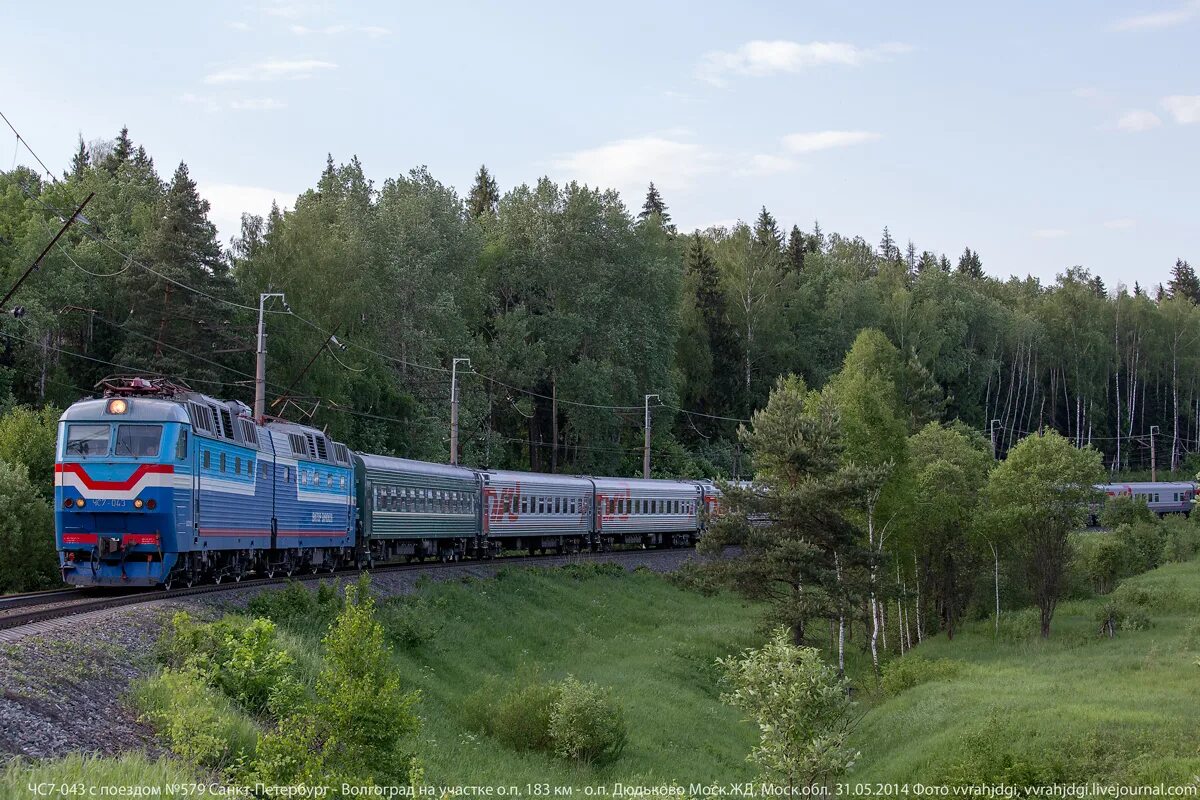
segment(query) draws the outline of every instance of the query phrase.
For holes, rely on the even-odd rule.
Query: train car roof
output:
[[[1193,482],[1179,481],[1181,482],[1125,482],[1098,484],[1096,487],[1102,489],[1115,488],[1126,489],[1124,488],[1149,490],[1158,489],[1179,489],[1183,488],[1190,489],[1197,485]]]
[[[581,489],[591,489],[592,481],[582,476],[565,474],[532,473],[504,470],[480,471],[486,480],[492,479],[508,481],[516,481],[528,485],[541,485],[545,486],[556,485],[569,485]]]
[[[60,421],[118,422],[189,422],[186,411],[180,402],[166,399],[150,397],[125,397],[128,411],[123,414],[111,414],[107,412],[108,403],[112,398],[98,398],[79,401],[71,405],[61,414]]]
[[[685,489],[695,492],[700,492],[700,484],[696,481],[633,478],[594,477],[593,481],[597,490],[628,490],[656,491]]]
[[[365,469],[369,469],[440,476],[474,481],[476,477],[476,471],[464,467],[445,464],[438,464],[410,459],[387,456],[358,453],[354,453],[354,458],[363,464]]]

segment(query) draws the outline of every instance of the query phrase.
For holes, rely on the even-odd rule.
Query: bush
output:
[[[26,467],[0,461],[0,561],[0,593],[27,591],[62,585],[55,548],[53,514],[49,503],[42,498],[30,481]]]
[[[464,705],[464,720],[467,727],[493,737],[510,748],[519,751],[553,752],[553,742],[550,736],[550,719],[553,708],[559,697],[559,689],[554,683],[533,681],[504,692],[496,681],[491,681],[469,697]]]
[[[895,695],[918,685],[931,681],[948,679],[960,674],[964,665],[958,661],[947,659],[928,659],[915,655],[908,655],[889,662],[883,667],[882,686],[885,692],[891,695]]]
[[[269,620],[258,618],[251,620],[241,617],[227,617],[214,623],[197,623],[185,611],[174,615],[170,628],[160,643],[160,656],[171,667],[191,669],[254,714],[266,711],[274,693],[278,693],[290,699],[296,695],[290,673],[295,660],[275,642],[275,625]]]
[[[422,595],[413,595],[392,600],[380,608],[380,620],[390,640],[403,647],[413,649],[432,641],[441,631],[445,624],[444,603],[439,603]]]
[[[1166,531],[1163,524],[1156,520],[1152,522],[1140,522],[1118,526],[1115,532],[1117,536],[1124,544],[1128,551],[1129,559],[1125,575],[1139,574],[1158,567],[1162,562],[1164,547],[1166,540]]]
[[[12,465],[24,467],[35,492],[46,500],[52,500],[54,493],[54,469],[58,420],[62,412],[50,405],[39,410],[20,405],[12,408],[0,418],[0,459]]]
[[[623,711],[614,698],[611,690],[592,683],[583,683],[569,675],[558,687],[557,696],[551,708],[549,720],[549,736],[557,756],[583,764],[607,764],[619,757],[627,741],[627,733]]]
[[[166,668],[156,677],[137,683],[134,688],[135,701],[145,720],[164,736],[173,752],[191,764],[211,768],[224,768],[240,763],[252,755],[256,749],[257,731],[252,721],[238,713],[226,698],[208,684],[204,675],[190,668]]]
[[[1120,579],[1127,576],[1131,557],[1130,548],[1127,542],[1116,534],[1104,533],[1086,533],[1074,537],[1074,547],[1073,572],[1077,576],[1076,583],[1083,583],[1096,594],[1107,594],[1113,590]]]
[[[1200,550],[1200,527],[1181,515],[1170,515],[1164,519],[1165,537],[1165,543],[1163,551],[1163,561],[1168,562],[1182,563],[1194,559]]]
[[[252,615],[269,619],[279,625],[302,632],[317,633],[328,628],[343,608],[342,598],[337,586],[322,581],[314,593],[298,582],[290,580],[284,589],[259,593],[249,600],[248,609]]]
[[[1127,605],[1109,600],[1097,612],[1096,619],[1100,627],[1100,635],[1112,638],[1117,631],[1146,630],[1152,626],[1152,622],[1145,608],[1139,605],[1131,604]]]
[[[256,756],[247,773],[246,781],[277,785],[310,784],[338,789],[343,782],[355,785],[406,785],[419,774],[418,762],[405,746],[421,724],[414,710],[419,694],[402,691],[365,580],[346,588],[343,608],[323,639],[325,658],[316,682],[315,698],[308,700],[261,738]]]
[[[825,663],[815,648],[793,646],[788,630],[780,627],[761,649],[744,651],[740,656],[717,660],[731,689],[722,699],[745,711],[760,729],[760,742],[747,758],[762,770],[764,778],[776,784],[793,788],[827,784],[850,769],[858,755],[847,743],[854,720],[851,714],[854,705],[848,698],[846,682],[831,665]]]
[[[1140,523],[1157,523],[1156,515],[1149,509],[1147,500],[1145,496],[1132,496],[1125,495],[1106,498],[1100,517],[1100,521],[1103,526],[1110,529],[1123,525],[1132,525]]]

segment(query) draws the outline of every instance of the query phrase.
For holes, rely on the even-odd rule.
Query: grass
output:
[[[855,735],[855,742],[862,752],[853,780],[940,783],[1006,782],[1024,784],[1102,780],[1125,784],[1190,784],[1200,772],[1200,664],[1200,561],[1169,565],[1125,581],[1111,597],[1121,603],[1140,603],[1154,623],[1149,630],[1120,632],[1115,639],[1100,638],[1095,615],[1103,600],[1073,601],[1059,606],[1048,642],[1037,636],[1036,615],[1015,611],[1000,642],[994,641],[990,621],[973,624],[951,642],[940,636],[927,641],[910,658],[952,661],[944,673],[885,699],[876,699]]]
[[[675,587],[657,575],[585,571],[577,578],[568,570],[507,570],[494,580],[464,584],[437,584],[424,590],[436,606],[445,609],[446,622],[435,638],[417,647],[397,648],[398,669],[424,694],[422,713],[426,721],[421,748],[428,782],[447,784],[476,783],[583,785],[618,781],[648,785],[665,781],[722,781],[751,777],[744,757],[756,740],[753,730],[721,701],[714,659],[758,642],[759,610],[725,594],[709,598]],[[538,674],[551,679],[572,675],[613,689],[624,708],[630,737],[622,757],[608,767],[580,769],[545,755],[515,752],[467,728],[463,701],[491,676],[508,679]]]
[[[0,800],[15,800],[40,796],[51,798],[78,796],[86,797],[90,787],[161,787],[173,784],[192,784],[201,779],[174,760],[166,757],[153,760],[138,752],[132,752],[113,758],[108,758],[85,754],[72,754],[62,758],[44,761],[34,764],[15,759],[0,765]],[[46,793],[40,794],[30,790],[30,786],[42,785]],[[83,786],[82,795],[72,793],[72,788]]]

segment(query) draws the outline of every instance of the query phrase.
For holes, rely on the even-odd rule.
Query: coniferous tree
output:
[[[928,271],[934,270],[939,268],[939,262],[937,256],[930,251],[927,250],[922,252],[916,266],[916,273],[923,274]]]
[[[1182,259],[1176,259],[1168,286],[1169,297],[1181,297],[1193,303],[1200,303],[1200,280],[1188,262]]]
[[[103,166],[110,174],[115,174],[121,165],[130,159],[133,152],[133,144],[130,138],[127,126],[123,126],[111,150],[105,159]]]
[[[655,216],[664,229],[674,234],[675,228],[671,221],[671,216],[665,203],[654,183],[650,182],[642,209],[638,215],[638,221],[645,221]]]
[[[90,156],[82,135],[79,138],[78,148],[75,154],[72,158],[71,167],[66,176],[67,177],[82,178],[91,163]]]
[[[805,237],[797,225],[793,225],[788,240],[786,251],[788,268],[799,275],[803,270],[806,251]]]
[[[905,262],[910,274],[914,274],[917,270],[918,257],[914,243],[909,238],[905,252]]]
[[[899,249],[890,233],[889,228],[885,225],[882,235],[879,247],[879,257],[886,261],[898,261],[900,257],[900,253]]]
[[[814,220],[813,234],[808,237],[808,248],[810,253],[820,253],[824,250],[825,244],[825,238],[819,223],[819,221]]]
[[[773,215],[763,206],[756,220],[754,228],[754,245],[760,254],[773,258],[782,251],[784,241],[783,236]]]
[[[951,263],[947,257],[943,254],[939,257],[938,265],[941,270],[946,273],[951,273]]]
[[[968,246],[958,260],[957,271],[967,277],[976,279],[980,279],[984,276],[981,260],[977,252],[972,251]]]
[[[467,206],[470,214],[477,219],[485,214],[495,215],[500,196],[497,183],[485,165],[481,165],[467,199]]]
[[[1140,285],[1140,282],[1135,280],[1133,292],[1135,297],[1139,297],[1144,296],[1144,291]]]

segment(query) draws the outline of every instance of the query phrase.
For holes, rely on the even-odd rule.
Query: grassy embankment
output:
[[[707,597],[677,588],[659,576],[513,570],[496,580],[424,586],[415,601],[385,602],[379,614],[393,641],[395,666],[408,688],[421,689],[424,725],[418,746],[428,784],[640,784],[743,781],[752,777],[744,758],[756,738],[754,730],[720,701],[714,658],[762,641],[758,610],[727,595]],[[1040,783],[1100,780],[1124,783],[1189,783],[1200,768],[1200,561],[1190,561],[1127,579],[1111,597],[1071,601],[1059,607],[1050,641],[1040,640],[1033,611],[1006,612],[999,640],[994,639],[991,620],[968,625],[952,642],[937,636],[887,667],[887,689],[860,693],[865,714],[853,740],[863,753],[849,780],[937,783]],[[626,714],[630,739],[620,759],[604,767],[579,767],[546,754],[517,752],[469,726],[469,697],[490,679],[559,678],[569,673],[614,689]],[[176,763],[132,760],[64,763],[0,771],[0,796],[18,796],[29,779],[102,781],[105,775],[144,775],[150,784],[190,772]],[[282,636],[303,674],[319,670],[319,620],[287,624]],[[1114,639],[1100,637],[1096,611],[1113,599],[1150,622],[1145,629],[1119,631]],[[854,669],[866,665],[856,652]]]

